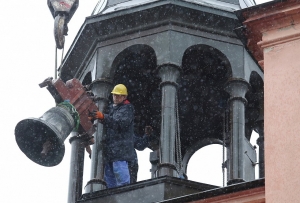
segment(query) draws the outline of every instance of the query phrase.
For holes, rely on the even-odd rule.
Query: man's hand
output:
[[[94,110],[93,112],[89,112],[89,114],[88,118],[91,120],[96,119],[100,119],[100,120],[104,119],[104,116],[102,112]]]
[[[153,130],[151,126],[146,126],[145,129],[145,134],[149,136],[151,135]]]

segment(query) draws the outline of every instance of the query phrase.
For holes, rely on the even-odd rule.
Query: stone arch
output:
[[[229,95],[223,89],[226,82],[232,75],[230,62],[222,52],[208,45],[195,45],[188,48],[185,52],[182,59],[182,70],[180,78],[178,80],[179,87],[178,91],[179,105],[180,109],[179,109],[181,132],[182,152],[185,153],[192,147],[194,143],[200,140],[212,139],[215,140],[223,140],[224,117],[223,115],[227,107],[227,102]]]
[[[190,60],[194,59],[188,63],[194,65],[194,67],[189,67],[195,69],[196,67],[199,71],[199,67],[208,73],[212,74],[216,74],[215,77],[221,78],[225,80],[231,77],[232,73],[231,66],[229,60],[226,56],[226,55],[216,48],[215,47],[204,44],[197,44],[199,45],[194,45],[187,48],[184,53],[182,59],[182,68],[184,69],[188,69],[186,60]],[[200,67],[198,66],[202,65],[205,67]]]
[[[157,63],[156,56],[154,50],[150,46],[141,44],[137,44],[129,47],[120,52],[113,61],[111,69],[111,76],[113,80],[114,85],[121,83],[127,87],[129,95],[128,96],[129,101],[134,105],[135,109],[135,132],[139,134],[143,134],[145,125],[151,125],[153,128],[156,135],[158,136],[160,131],[160,122],[161,94],[159,90],[159,84],[160,80],[156,75],[156,71]]]
[[[145,44],[136,44],[128,47],[118,53],[114,59],[111,66],[110,73],[109,75],[113,77],[116,72],[117,71],[121,68],[122,69],[123,67],[119,67],[128,64],[129,64],[135,67],[141,66],[140,67],[140,69],[151,69],[152,72],[154,70],[153,65],[154,63],[155,65],[155,69],[157,65],[157,60],[155,52],[153,48]],[[129,68],[131,67],[127,67],[127,69]]]

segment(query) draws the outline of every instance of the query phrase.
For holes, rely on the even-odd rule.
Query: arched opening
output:
[[[256,143],[260,136],[262,141],[264,136],[263,134],[264,130],[263,124],[264,120],[264,85],[263,81],[261,77],[257,72],[253,71],[250,76],[249,82],[251,87],[247,93],[246,98],[248,102],[245,111],[245,137],[249,140],[251,144],[256,146],[257,158],[257,163],[255,166],[255,178],[260,178],[264,177],[264,145],[263,141],[260,143],[261,147]]]
[[[128,98],[130,102],[134,105],[135,111],[135,132],[139,135],[144,135],[144,127],[147,125],[151,125],[156,135],[160,132],[160,115],[161,97],[161,93],[159,89],[159,85],[160,81],[157,77],[155,71],[156,65],[156,57],[153,49],[146,45],[134,45],[127,48],[120,53],[114,60],[112,70],[115,70],[113,74],[113,82],[116,84],[122,83],[127,87],[128,91]]]
[[[151,165],[149,158],[149,153],[153,150],[158,149],[158,144],[160,129],[160,123],[161,117],[160,113],[161,109],[161,94],[159,87],[160,80],[157,76],[155,70],[157,66],[155,51],[149,46],[139,44],[141,45],[134,45],[123,50],[115,59],[112,66],[113,74],[112,72],[114,85],[122,83],[128,88],[128,100],[134,105],[135,111],[135,132],[136,136],[143,136],[144,132],[145,126],[150,125],[153,129],[153,142],[151,142],[148,148],[141,152],[137,150],[139,168],[138,173],[138,181],[151,178],[151,172],[150,174]]]
[[[248,91],[246,95],[247,103],[245,110],[245,124],[246,130],[245,134],[247,139],[250,140],[252,132],[257,126],[257,124],[259,120],[263,120],[263,99],[264,97],[263,82],[262,78],[256,72],[252,72],[250,76],[250,80],[249,82],[251,87],[249,91]]]
[[[182,74],[178,80],[179,86],[178,94],[180,110],[179,108],[181,133],[182,151],[184,155],[194,144],[200,140],[209,139],[223,140],[224,124],[224,113],[227,107],[227,102],[229,95],[224,90],[224,85],[228,79],[232,76],[230,63],[224,54],[218,50],[210,46],[204,45],[196,45],[188,48],[183,55],[182,64]]]
[[[201,148],[194,153],[190,159],[187,166],[187,173],[188,179],[194,181],[222,187],[227,185],[227,169],[222,167],[222,163],[227,160],[227,150],[223,148],[223,145],[219,144],[212,144]],[[259,146],[255,144],[259,135],[254,131],[252,132],[250,143],[256,147],[256,151],[258,154]],[[255,179],[259,179],[259,161],[258,159],[255,169]]]
[[[190,158],[187,169],[187,173],[188,179],[193,181],[219,186],[223,186],[223,177],[225,181],[226,179],[226,172],[224,168],[224,172],[222,167],[223,159],[223,146],[218,144],[211,144],[213,145],[208,145],[202,148],[195,152],[191,158]],[[226,153],[226,150],[224,150],[224,153]],[[224,154],[224,157],[226,157],[226,154]],[[225,183],[226,185],[226,180]]]

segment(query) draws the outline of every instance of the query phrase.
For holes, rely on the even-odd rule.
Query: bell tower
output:
[[[109,100],[109,93],[114,84],[121,83],[125,84],[129,91],[129,100],[134,104],[136,117],[135,123],[137,133],[141,132],[145,125],[152,125],[158,142],[152,142],[151,148],[153,151],[150,156],[152,179],[144,182],[144,186],[150,184],[160,184],[164,182],[162,200],[177,196],[169,192],[167,183],[180,180],[186,188],[191,184],[186,173],[188,163],[192,155],[199,149],[210,144],[222,144],[227,150],[227,161],[223,164],[227,170],[227,185],[255,180],[255,174],[254,167],[257,161],[255,148],[250,144],[251,131],[255,130],[262,133],[261,125],[263,118],[263,74],[260,68],[252,59],[242,42],[235,33],[235,29],[241,26],[233,12],[251,4],[251,1],[244,1],[241,5],[238,0],[219,1],[215,0],[203,1],[176,1],[170,0],[154,1],[145,1],[105,0],[98,3],[91,16],[87,18],[63,62],[60,77],[65,81],[75,77],[90,86],[91,90],[97,98],[99,109],[104,110]],[[105,191],[105,183],[103,179],[103,163],[101,147],[102,140],[105,136],[105,130],[98,124],[98,129],[94,136],[96,143],[93,147],[91,178],[86,187],[82,199],[89,199]],[[198,182],[197,191],[206,190],[216,186],[205,185]],[[187,190],[181,190],[178,195],[188,194]],[[140,182],[127,187],[139,187]],[[115,196],[124,198],[125,192]]]
[[[106,184],[103,178],[103,154],[102,147],[106,134],[102,124],[94,123],[96,130],[94,134],[95,142],[92,150],[90,178],[82,195],[78,195],[78,191],[69,191],[70,195],[76,196],[75,201],[84,203],[109,202],[158,202],[216,188],[218,187],[188,180],[187,167],[190,159],[197,150],[211,144],[219,144],[225,147],[228,159],[223,164],[227,170],[227,186],[255,180],[255,166],[257,162],[256,150],[250,143],[251,134],[254,130],[259,133],[259,158],[263,161],[263,72],[253,59],[236,33],[236,29],[242,26],[233,12],[242,8],[253,5],[252,0],[205,0],[99,0],[91,16],[87,17],[66,55],[59,70],[61,80],[66,82],[76,77],[92,93],[98,109],[103,112],[111,100],[110,95],[113,86],[120,83],[125,84],[129,92],[128,98],[135,108],[135,132],[141,134],[146,124],[153,127],[155,138],[148,147],[153,151],[150,155],[151,169],[151,179],[118,188],[106,189]],[[260,163],[260,177],[264,176],[264,164]],[[77,149],[76,153],[84,154],[83,150]],[[83,181],[78,176],[77,181]],[[83,163],[74,163],[81,166]]]

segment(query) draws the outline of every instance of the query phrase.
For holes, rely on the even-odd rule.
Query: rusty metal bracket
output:
[[[90,137],[95,133],[95,128],[92,122],[88,119],[88,115],[89,111],[98,110],[97,106],[93,101],[93,97],[87,92],[85,87],[81,83],[78,79],[74,78],[74,79],[69,80],[65,83],[59,78],[54,81],[51,76],[38,85],[42,88],[46,87],[53,97],[57,103],[67,100],[74,106],[79,114],[80,118],[79,134],[83,134],[87,133]]]

